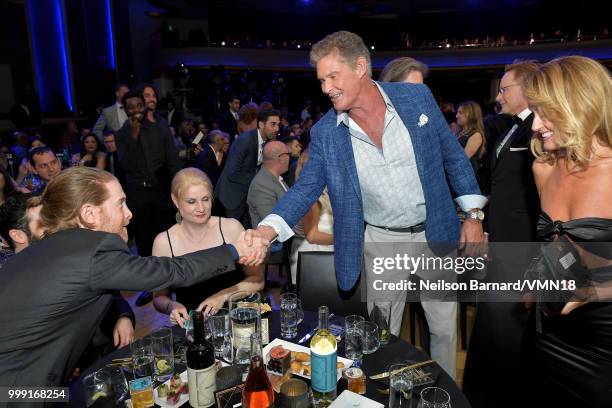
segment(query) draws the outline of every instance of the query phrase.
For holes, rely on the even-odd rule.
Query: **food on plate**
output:
[[[272,348],[268,354],[268,362],[267,366],[268,370],[278,374],[283,375],[287,373],[291,368],[291,355],[290,351],[286,349],[281,346],[277,346]]]
[[[170,384],[162,384],[157,387],[157,395],[159,399],[166,399],[166,402],[173,405],[178,403],[181,395],[184,394],[188,394],[188,382],[182,382],[179,373],[174,373],[173,377],[170,380]]]
[[[311,357],[309,352],[291,351],[280,345],[274,347],[268,352],[267,359],[268,362],[267,367],[268,371],[276,374],[283,375],[290,371],[298,375],[311,376]],[[341,370],[346,367],[343,362],[337,361],[337,369]]]
[[[292,350],[291,355],[292,360],[294,360],[300,362],[309,362],[310,360],[310,354],[305,352],[293,352]]]

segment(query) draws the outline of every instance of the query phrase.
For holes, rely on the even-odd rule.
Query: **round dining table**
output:
[[[382,380],[373,380],[368,377],[388,371],[389,366],[395,363],[406,363],[412,364],[429,360],[429,356],[412,345],[397,337],[393,336],[388,344],[382,346],[375,352],[364,356],[361,367],[366,376],[366,397],[388,406],[388,393],[383,391],[388,388],[388,381]],[[93,365],[82,371],[79,377],[70,384],[70,406],[79,407],[84,405],[85,397],[81,380],[86,376],[111,363],[113,359],[130,357],[130,347],[126,346],[98,359]],[[440,387],[447,391],[450,396],[452,408],[470,408],[470,404],[454,380],[437,364],[434,362],[422,367],[431,374],[433,382],[425,385]],[[318,325],[316,312],[305,311],[303,321],[299,324],[297,337],[288,341],[295,343]],[[273,311],[269,320],[269,332],[270,340],[280,337],[280,315],[279,311]],[[185,344],[185,330],[173,325],[174,343]],[[340,316],[333,316],[330,320],[330,324],[344,326],[344,318]],[[417,408],[418,392],[421,387],[415,387],[413,395],[413,405]],[[344,341],[338,342],[338,356],[344,356]],[[175,366],[175,371],[181,372],[187,368],[178,362]],[[128,381],[133,378],[126,371],[126,377]],[[302,345],[308,347],[310,341],[306,341]],[[94,404],[95,408],[106,405]]]

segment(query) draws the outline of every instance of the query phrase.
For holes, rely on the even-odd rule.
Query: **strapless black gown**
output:
[[[535,331],[535,319],[533,315],[530,327],[525,338],[524,349],[530,378],[529,385],[536,399],[538,406],[563,407],[612,407],[612,302],[592,302],[576,309],[567,315],[542,316],[542,332]],[[541,214],[538,225],[538,237],[543,240],[550,240],[559,235],[567,235],[576,243],[588,242],[584,249],[607,259],[612,259],[612,219],[594,218],[581,218],[565,222],[553,221],[546,213]],[[608,280],[610,275],[610,268],[592,271],[593,280]]]

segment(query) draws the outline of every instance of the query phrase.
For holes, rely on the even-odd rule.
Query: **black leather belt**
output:
[[[425,230],[425,223],[420,223],[413,226],[408,227],[404,228],[394,228],[390,227],[378,226],[371,224],[365,223],[368,225],[388,231],[392,232],[403,233],[417,233],[421,232]]]

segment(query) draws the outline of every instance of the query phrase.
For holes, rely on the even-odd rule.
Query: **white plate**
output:
[[[270,342],[267,346],[263,348],[264,361],[267,365],[268,361],[268,354],[271,349],[277,346],[281,346],[286,349],[291,351],[300,352],[305,352],[310,354],[310,349],[306,347],[283,340],[283,339],[278,338]],[[338,357],[337,360],[343,363],[345,367],[343,368],[349,368],[353,364],[352,360],[342,357]],[[342,376],[342,369],[338,369],[337,377],[338,381]],[[309,378],[311,377],[300,373],[293,373],[296,375],[300,376],[304,378]],[[272,374],[276,374],[275,372],[269,372]]]
[[[167,402],[167,397],[161,398],[158,395],[157,387],[154,390],[154,397],[155,403],[161,407],[179,407],[189,401],[189,394],[181,394],[179,399],[176,404],[171,404]],[[187,376],[187,372],[186,370],[180,374],[181,381],[186,383],[188,379]],[[170,379],[163,383],[169,386],[171,379]]]
[[[384,405],[358,394],[352,392],[346,389],[335,401],[333,401],[329,408],[338,408],[353,407],[357,406],[361,408],[384,408]]]

